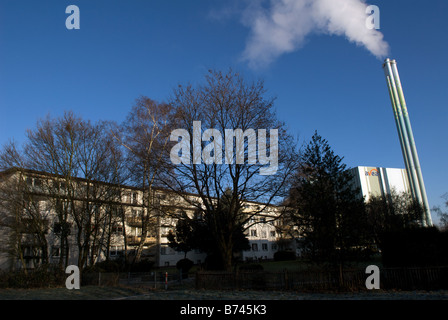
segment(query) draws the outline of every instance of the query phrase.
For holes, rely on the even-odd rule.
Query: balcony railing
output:
[[[142,237],[140,236],[127,236],[127,241],[129,245],[138,244],[140,243]],[[145,244],[155,243],[157,238],[149,236],[145,238]]]
[[[126,221],[128,225],[133,226],[137,225],[138,226],[142,224],[142,218],[140,217],[126,217]]]

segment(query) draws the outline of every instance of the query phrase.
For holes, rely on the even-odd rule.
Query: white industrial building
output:
[[[371,196],[383,196],[390,195],[393,189],[398,193],[404,193],[402,192],[410,193],[410,188],[407,176],[406,170],[398,168],[384,168],[378,167],[358,166],[350,170],[354,178],[354,186],[360,190],[360,196],[365,197],[365,201],[368,202]]]

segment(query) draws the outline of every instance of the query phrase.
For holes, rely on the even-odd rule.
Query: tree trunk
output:
[[[224,270],[230,272],[232,271],[233,249],[233,244],[231,239],[228,240],[228,241],[221,243],[221,256]]]
[[[143,234],[137,248],[134,260],[134,262],[139,262],[141,258],[143,250],[143,247],[146,240],[146,237],[144,237]]]

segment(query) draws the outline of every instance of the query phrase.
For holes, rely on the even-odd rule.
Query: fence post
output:
[[[289,289],[288,282],[288,271],[285,267],[284,272],[285,289],[287,290]]]
[[[234,288],[238,290],[239,288],[239,283],[240,283],[239,279],[240,275],[238,269],[236,269],[234,273]]]
[[[341,262],[339,265],[339,289],[345,288],[344,287],[344,281],[343,268]]]

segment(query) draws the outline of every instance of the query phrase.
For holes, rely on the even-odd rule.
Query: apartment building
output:
[[[178,215],[182,212],[190,216],[194,215],[198,208],[190,204],[200,199],[194,194],[178,194],[165,189],[154,188],[150,195],[140,188],[129,186],[122,186],[79,178],[71,178],[69,182],[63,177],[26,169],[14,168],[0,173],[0,269],[34,268],[42,263],[78,265],[81,261],[87,266],[106,259],[132,258],[139,253],[141,258],[153,261],[157,267],[172,266],[184,257],[184,252],[177,252],[168,246],[168,234],[175,229]],[[246,233],[250,243],[250,249],[240,253],[240,259],[245,260],[271,259],[278,248],[276,242],[280,235],[279,209],[275,206],[252,202],[245,202],[243,210],[256,213],[247,224]],[[206,255],[198,250],[193,250],[187,253],[187,258],[198,264],[204,262]],[[150,196],[152,205],[150,209],[144,202]]]

